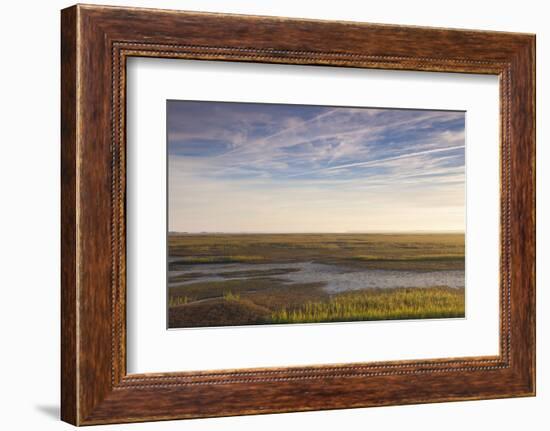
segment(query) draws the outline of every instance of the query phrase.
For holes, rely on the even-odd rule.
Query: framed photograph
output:
[[[213,327],[270,324],[316,323],[465,317],[465,228],[465,112],[282,104],[169,100],[167,104],[168,168],[168,328]]]
[[[62,420],[82,425],[528,396],[535,395],[535,35],[81,5],[62,10],[62,185]]]

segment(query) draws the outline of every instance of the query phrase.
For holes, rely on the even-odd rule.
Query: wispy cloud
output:
[[[349,230],[366,230],[380,217],[379,223],[387,225],[387,230],[402,229],[405,224],[412,230],[431,221],[429,226],[445,230],[462,229],[464,224],[464,112],[325,107],[313,106],[173,101],[168,104],[169,208],[171,230],[208,230],[215,224],[218,230],[248,230],[242,223],[260,218],[274,230],[309,230],[315,218],[325,220],[325,229],[341,230],[340,226],[349,218],[338,210],[338,218],[327,206],[349,208],[352,199],[356,222],[362,226],[351,226]],[[418,208],[418,203],[429,202],[430,210],[421,217],[411,217],[411,212],[404,204],[403,193],[408,193],[416,199],[408,204],[410,208]],[[243,208],[233,222],[226,216],[230,205]],[[398,224],[388,213],[409,213]],[[430,214],[439,214],[438,222]],[[225,222],[220,222],[220,210]],[[327,204],[320,209],[319,202]]]
[[[450,151],[458,149],[463,149],[465,148],[464,144],[459,146],[457,146],[442,148],[438,148],[427,150],[403,154],[396,156],[377,159],[363,162],[351,163],[342,165],[334,166],[327,167],[318,171],[330,171],[349,168],[354,167],[368,167],[384,165],[388,162],[393,161],[415,157],[423,155]],[[290,176],[306,175],[309,173],[298,173]]]

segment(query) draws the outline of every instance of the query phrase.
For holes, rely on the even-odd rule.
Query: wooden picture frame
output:
[[[331,409],[526,396],[535,395],[535,35],[385,25],[79,5],[62,10],[61,44],[62,54],[62,135],[62,235],[61,416],[64,421],[79,425]],[[332,66],[364,68],[492,74],[500,77],[501,219],[500,352],[498,356],[257,369],[128,375],[126,371],[125,272],[125,135],[126,59],[133,56]]]

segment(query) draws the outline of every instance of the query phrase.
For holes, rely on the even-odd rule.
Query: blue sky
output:
[[[464,231],[465,112],[242,103],[167,101],[167,119],[169,182],[169,229],[173,231],[202,232],[335,232],[370,231]]]

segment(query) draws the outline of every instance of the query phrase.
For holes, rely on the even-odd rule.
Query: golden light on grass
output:
[[[465,312],[464,289],[456,289],[436,287],[429,288],[418,288],[374,290],[342,294],[332,297],[328,301],[308,302],[297,308],[282,309],[272,313],[271,318],[272,323],[310,323],[344,321],[444,318],[463,317]]]

